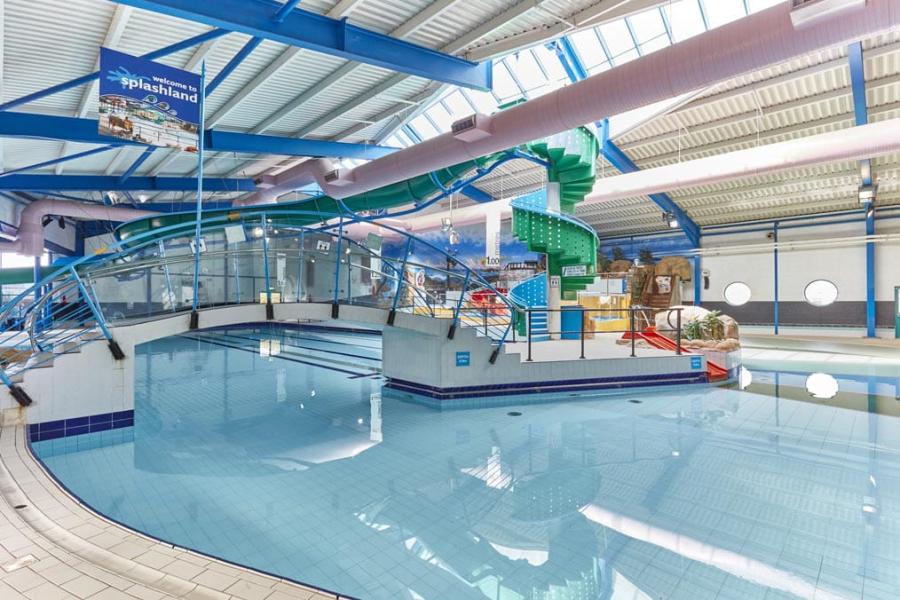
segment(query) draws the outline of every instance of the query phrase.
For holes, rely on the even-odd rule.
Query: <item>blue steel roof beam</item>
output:
[[[90,82],[99,78],[99,70],[89,74],[10,101],[0,105],[0,111],[6,111],[34,101]],[[141,57],[149,60],[153,60],[170,55],[228,34],[229,31],[221,29],[214,29],[207,32],[143,55]]]
[[[186,177],[152,177],[134,176],[123,182],[119,176],[77,175],[50,175],[16,174],[0,178],[0,190],[39,192],[45,190],[72,191],[154,191],[181,192],[196,191],[198,179]],[[257,190],[253,179],[228,179],[211,177],[204,179],[204,190],[210,192],[251,192]]]
[[[321,157],[341,157],[371,160],[395,152],[397,148],[373,145],[251,134],[226,131],[206,130],[206,146],[209,151],[218,152],[262,153],[290,156]],[[117,140],[111,143],[111,138],[98,134],[96,120],[13,112],[0,112],[0,137],[16,137],[48,139],[97,144],[146,146],[135,142]]]
[[[679,227],[694,246],[699,247],[701,231],[698,225],[667,194],[653,194],[649,198],[665,212],[670,212],[676,217]],[[600,140],[600,152],[616,169],[623,173],[633,172],[639,170],[636,164],[609,139],[608,119],[597,123]],[[572,61],[571,68],[565,70],[571,75],[588,74],[580,59],[568,39],[564,36],[560,41],[563,52],[557,54],[565,69],[567,61]],[[565,51],[568,46],[569,51]]]
[[[216,76],[205,88],[205,96],[210,96],[240,65],[264,40],[259,37],[252,37],[231,59]],[[278,23],[282,22],[290,12],[299,4],[301,0],[288,0],[281,7],[272,19]],[[127,180],[153,153],[155,149],[151,148],[136,159],[123,176],[123,180]]]
[[[74,160],[115,149],[117,145],[108,145],[106,146],[92,149],[74,154],[56,158],[16,169],[0,173],[0,178],[4,178],[19,173],[39,169]]]
[[[346,19],[338,20],[296,8],[288,14],[282,23],[273,23],[271,16],[279,4],[270,0],[219,0],[213,3],[206,0],[113,0],[119,3],[258,37],[339,57],[454,85],[489,91],[492,86],[490,61],[476,63],[349,24]]]
[[[247,42],[232,58],[205,88],[206,96],[210,96],[233,72],[264,40],[260,37],[252,37]],[[273,21],[280,24],[300,2],[300,0],[287,0],[273,17]]]

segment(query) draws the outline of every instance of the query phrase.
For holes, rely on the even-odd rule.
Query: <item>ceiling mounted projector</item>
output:
[[[827,19],[831,19],[850,11],[865,7],[867,0],[792,0],[791,17],[794,27],[798,28]]]

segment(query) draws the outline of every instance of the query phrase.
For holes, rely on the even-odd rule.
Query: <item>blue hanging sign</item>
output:
[[[157,146],[176,148],[192,152],[198,152],[202,85],[200,75],[105,48],[101,48],[100,56],[99,115],[99,134]]]
[[[470,364],[470,352],[456,352],[456,367],[468,367]]]
[[[691,369],[698,370],[702,368],[702,356],[691,356],[690,361]]]

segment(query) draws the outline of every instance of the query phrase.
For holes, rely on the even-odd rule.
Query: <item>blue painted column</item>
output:
[[[702,306],[702,297],[703,281],[701,257],[700,255],[696,255],[693,260],[693,273],[694,295],[693,302],[694,306]]]
[[[863,50],[861,42],[855,42],[848,47],[848,58],[850,73],[855,122],[857,126],[868,124],[866,88]],[[873,338],[876,334],[875,243],[867,240],[866,247],[866,262],[865,266],[866,280],[866,337]],[[875,235],[875,197],[866,206],[865,230],[867,237]],[[860,160],[860,181],[862,186],[871,186],[873,182],[871,159]]]
[[[774,334],[779,335],[779,260],[777,243],[778,245],[778,222],[776,221],[773,225],[773,241],[775,245],[773,253],[774,261],[774,280],[773,303],[773,314]]]
[[[866,338],[876,338],[876,269],[875,244],[871,237],[876,234],[874,198],[870,203],[866,204],[865,231],[867,238],[865,253],[866,297]]]

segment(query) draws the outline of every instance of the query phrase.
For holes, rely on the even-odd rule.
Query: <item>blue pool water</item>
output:
[[[134,428],[33,444],[35,451],[62,482],[94,508],[123,523],[166,541],[347,595],[373,600],[560,599],[895,599],[900,597],[900,418],[739,390],[708,387],[606,396],[584,396],[565,402],[440,412],[392,395],[378,375],[380,344],[378,336],[302,330],[234,329],[166,339],[142,347],[137,362]]]

